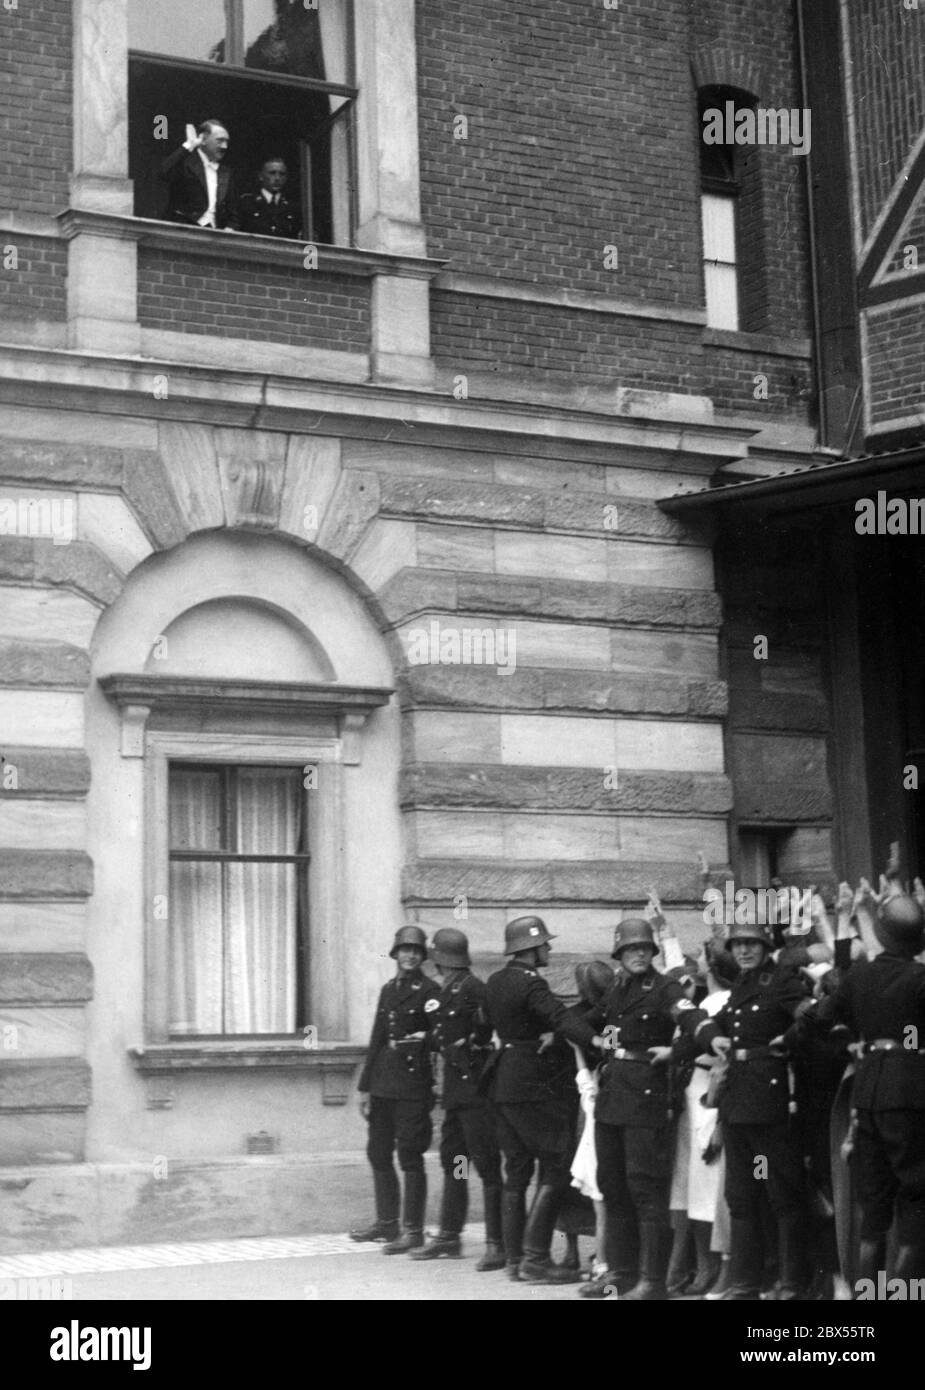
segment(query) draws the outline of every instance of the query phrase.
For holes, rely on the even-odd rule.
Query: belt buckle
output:
[[[733,1051],[733,1059],[740,1062],[744,1062],[748,1060],[748,1050],[740,1048]]]

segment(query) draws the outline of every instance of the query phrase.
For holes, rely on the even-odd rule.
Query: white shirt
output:
[[[209,201],[208,208],[197,221],[199,226],[215,228],[219,164],[209,159],[199,148],[197,152],[203,164]]]
[[[265,201],[269,204],[273,204],[278,203],[279,195],[270,191],[265,188],[261,188],[260,191]]]

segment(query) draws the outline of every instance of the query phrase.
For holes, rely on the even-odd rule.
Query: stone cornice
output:
[[[559,458],[598,456],[613,463],[612,450],[625,445],[643,453],[651,451],[675,459],[684,470],[712,473],[722,462],[743,456],[756,429],[706,419],[697,421],[658,414],[658,393],[649,393],[633,414],[623,414],[545,403],[470,399],[461,402],[435,392],[370,383],[345,383],[235,371],[231,369],[79,351],[0,344],[0,401],[116,414],[269,429],[440,445],[453,436],[465,446]],[[167,400],[153,401],[153,377],[168,372],[171,392]]]
[[[393,692],[388,688],[340,686],[305,683],[149,676],[115,673],[100,678],[99,683],[104,692],[122,708],[143,705],[160,710],[220,707],[231,712],[279,713],[303,716],[321,711],[331,713],[354,712],[367,715],[375,708],[387,704]]]
[[[305,1039],[261,1039],[243,1038],[219,1042],[200,1040],[180,1041],[164,1044],[139,1046],[129,1049],[130,1058],[137,1071],[147,1075],[163,1075],[183,1071],[208,1071],[257,1068],[331,1070],[350,1073],[365,1059],[366,1047],[350,1043],[330,1043],[307,1047]]]
[[[142,248],[203,257],[211,261],[226,259],[246,262],[255,266],[280,266],[303,270],[308,277],[315,272],[304,269],[304,258],[308,246],[317,251],[317,273],[369,278],[379,275],[431,279],[441,271],[446,262],[440,260],[372,251],[354,247],[335,246],[234,232],[217,231],[156,220],[71,208],[58,215],[62,235],[67,241],[78,235],[87,234],[135,242]]]

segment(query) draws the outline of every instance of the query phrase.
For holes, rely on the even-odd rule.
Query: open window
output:
[[[353,196],[351,120],[357,91],[353,83],[353,0],[317,0],[314,9],[300,0],[161,0],[129,0],[129,157],[136,215],[157,219],[165,214],[167,191],[159,176],[161,160],[184,141],[185,125],[218,118],[231,134],[228,158],[241,191],[256,190],[256,173],[267,158],[283,157],[290,173],[286,195],[299,211],[303,238],[317,243],[350,244]]]
[[[707,324],[710,328],[757,333],[767,326],[762,190],[759,166],[759,151],[753,147],[737,145],[730,140],[732,122],[726,121],[727,143],[707,143],[703,138],[705,112],[749,109],[755,106],[755,98],[741,91],[723,87],[705,87],[699,91],[698,133],[700,154],[702,243]]]

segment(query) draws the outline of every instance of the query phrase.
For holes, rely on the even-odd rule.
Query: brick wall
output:
[[[368,282],[358,277],[331,277],[298,268],[260,268],[230,260],[212,260],[161,251],[141,250],[139,254],[139,319],[143,327],[360,352],[368,351],[370,327]]]
[[[4,131],[0,152],[0,207],[13,207],[22,212],[55,213],[66,207],[69,175],[72,164],[71,25],[70,0],[21,0],[17,9],[0,8],[0,127]]]
[[[870,382],[870,408],[872,423],[877,424],[915,414],[920,418],[925,408],[925,381],[923,377],[923,310],[921,304],[903,305],[901,300],[896,306],[867,316],[867,324]]]
[[[62,320],[66,314],[66,247],[63,241],[3,232],[0,236],[0,312],[12,319]],[[17,261],[16,267],[4,268],[14,248]]]
[[[882,0],[851,0],[849,7],[850,38],[853,62],[854,112],[857,128],[859,190],[863,233],[867,235],[899,173],[915,139],[925,124],[925,13],[920,9],[907,10],[901,2],[885,4]]]
[[[810,362],[806,358],[771,356],[758,350],[750,351],[711,344],[706,346],[701,389],[711,395],[716,409],[746,410],[758,414],[767,411],[805,416],[813,408],[814,388]],[[765,378],[767,382],[756,380],[759,375]]]

